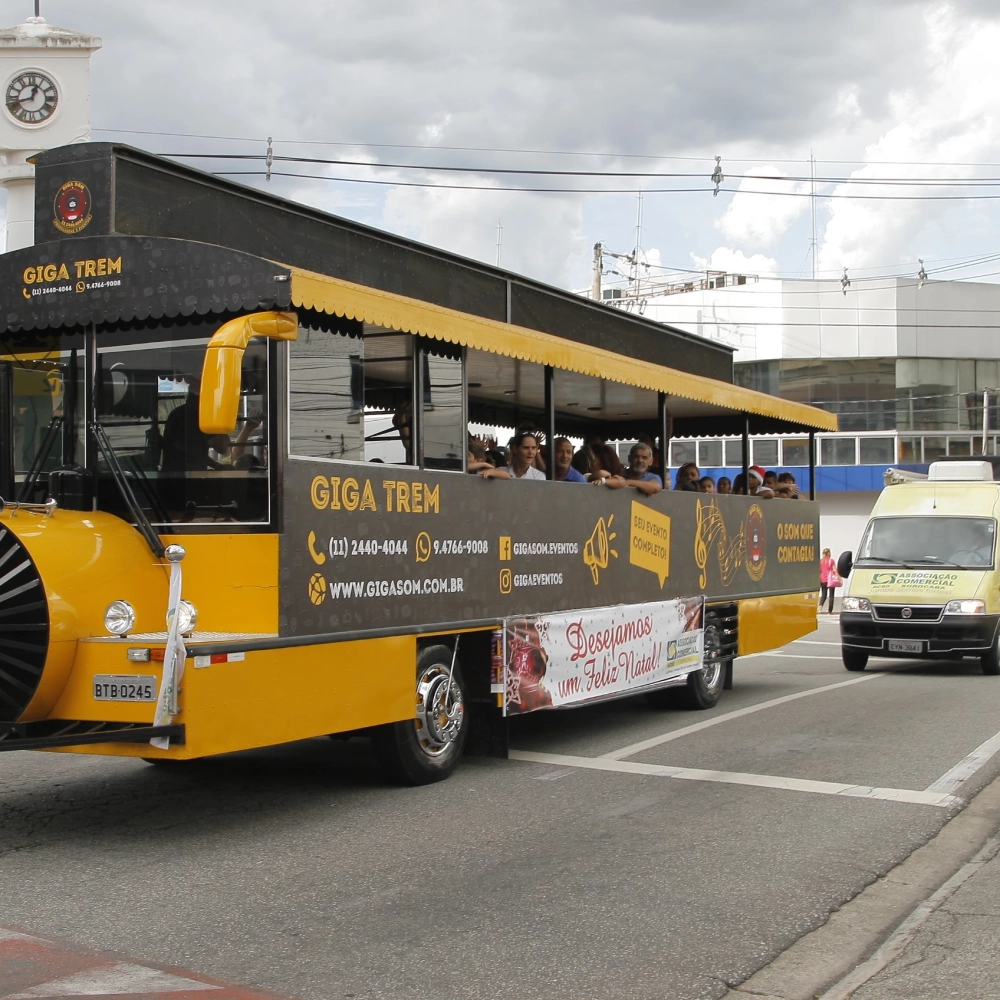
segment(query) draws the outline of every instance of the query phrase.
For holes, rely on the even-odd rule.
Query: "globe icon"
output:
[[[315,573],[310,579],[308,587],[309,599],[313,605],[319,605],[325,600],[327,589],[327,582],[321,573]]]

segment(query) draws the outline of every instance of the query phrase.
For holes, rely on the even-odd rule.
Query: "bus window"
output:
[[[364,339],[359,335],[300,327],[298,339],[289,343],[289,454],[293,456],[363,462],[365,453],[364,430],[362,420],[364,408]]]
[[[365,323],[364,328],[364,456],[366,461],[411,465],[415,464],[412,445],[413,335]]]
[[[463,401],[464,367],[461,348],[442,342],[426,342],[423,354],[423,406],[422,413],[423,463],[426,468],[443,470],[464,471],[467,446]]]
[[[206,435],[200,431],[198,409],[201,372],[207,340],[99,347],[97,361],[97,414],[120,465],[133,481],[141,504],[150,509],[150,520],[157,523],[263,522],[269,518],[268,458],[268,351],[266,343],[254,340],[243,355],[242,392],[236,429],[232,435]],[[103,456],[98,461],[98,507],[125,516],[124,501]]]

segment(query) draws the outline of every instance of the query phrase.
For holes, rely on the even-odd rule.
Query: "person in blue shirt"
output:
[[[574,454],[573,444],[566,437],[557,437],[554,441],[555,448],[554,471],[554,481],[583,483],[587,482],[587,478],[571,465]]]
[[[652,449],[647,445],[641,442],[632,446],[629,456],[629,465],[622,476],[612,476],[602,481],[604,485],[610,488],[618,488],[631,487],[647,495],[652,495],[661,491],[663,487],[662,481],[659,476],[649,471],[653,458]]]

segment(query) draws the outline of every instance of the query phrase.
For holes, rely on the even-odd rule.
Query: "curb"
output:
[[[981,790],[965,809],[943,827],[937,835],[839,909],[833,912],[825,924],[803,936],[768,964],[739,985],[728,989],[724,1000],[814,1000],[838,985],[847,985],[847,977],[851,976],[851,992],[863,983],[854,981],[853,972],[876,956],[886,938],[933,901],[949,881],[985,848],[1000,828],[1000,777]],[[830,998],[849,994],[828,992]]]

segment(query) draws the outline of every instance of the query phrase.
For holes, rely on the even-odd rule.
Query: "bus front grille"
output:
[[[48,606],[39,572],[26,549],[9,528],[0,526],[0,721],[17,721],[35,694],[45,665],[49,639],[49,621]]]

